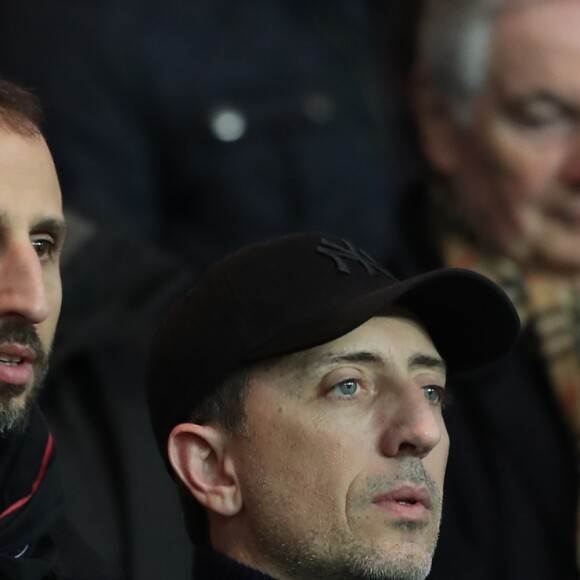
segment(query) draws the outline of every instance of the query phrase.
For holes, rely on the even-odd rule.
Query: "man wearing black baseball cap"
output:
[[[283,237],[245,247],[214,264],[160,324],[151,353],[148,393],[152,423],[162,454],[180,488],[189,533],[196,548],[193,578],[352,578],[416,580],[427,577],[439,530],[443,481],[449,442],[442,415],[446,373],[473,369],[501,358],[516,342],[520,322],[507,296],[486,278],[465,270],[441,270],[398,282],[366,253],[347,242],[312,232]]]

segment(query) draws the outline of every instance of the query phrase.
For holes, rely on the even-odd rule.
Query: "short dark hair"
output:
[[[213,425],[222,429],[228,435],[243,435],[245,428],[245,402],[253,370],[256,365],[244,365],[228,375],[219,387],[202,400],[198,406],[190,413],[189,422],[206,425]],[[186,529],[190,538],[195,545],[209,544],[209,530],[206,510],[191,494],[190,492],[180,480],[176,479],[181,504],[183,511]]]
[[[41,124],[43,120],[42,110],[38,99],[33,93],[26,89],[7,80],[0,79],[0,128],[6,131],[27,137],[32,137],[41,135]]]
[[[201,401],[199,405],[193,410],[190,416],[190,422],[199,424],[214,425],[221,428],[228,434],[240,434],[243,430],[245,423],[245,400],[254,365],[244,365],[228,375],[219,387]]]

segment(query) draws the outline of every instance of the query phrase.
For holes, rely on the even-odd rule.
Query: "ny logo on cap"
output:
[[[342,245],[332,242],[326,239],[322,239],[320,244],[317,249],[318,253],[328,256],[333,259],[339,271],[346,274],[352,274],[345,260],[352,260],[358,262],[364,266],[369,275],[373,275],[382,274],[392,278],[392,275],[363,250],[358,249],[346,240],[342,240]]]

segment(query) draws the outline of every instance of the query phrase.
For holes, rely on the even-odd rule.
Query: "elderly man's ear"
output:
[[[457,122],[454,118],[447,102],[438,90],[434,88],[427,75],[421,68],[417,67],[411,77],[410,88],[415,118],[423,152],[433,168],[444,174],[453,173],[459,161],[461,142],[461,129]]]
[[[242,506],[242,498],[234,463],[228,452],[228,438],[217,428],[210,426],[191,423],[186,423],[175,426],[169,437],[168,444],[168,457],[175,472],[197,501],[209,510],[224,516],[232,516],[239,512]]]

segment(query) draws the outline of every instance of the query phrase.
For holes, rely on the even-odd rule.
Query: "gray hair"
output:
[[[452,113],[459,123],[466,124],[470,119],[473,100],[482,89],[487,78],[489,53],[495,20],[500,12],[514,5],[537,2],[542,0],[425,0],[419,31],[418,48],[418,58],[430,80],[448,102]]]

